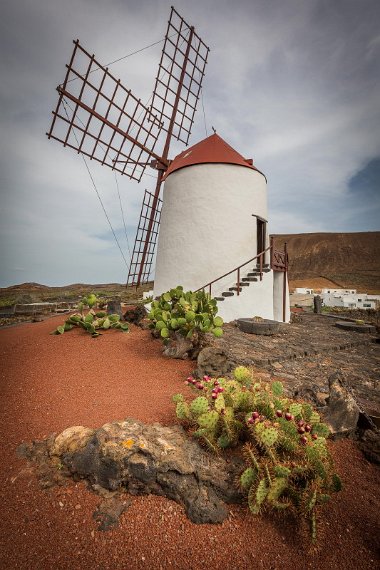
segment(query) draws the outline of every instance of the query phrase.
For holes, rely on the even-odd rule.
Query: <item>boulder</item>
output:
[[[233,364],[229,359],[227,351],[220,347],[208,346],[200,351],[197,361],[197,376],[201,378],[205,375],[208,375],[214,377],[221,377],[229,373],[233,369]]]
[[[335,372],[329,379],[329,395],[326,401],[327,405],[322,411],[324,416],[324,420],[329,426],[333,436],[337,437],[342,436],[351,436],[356,429],[359,417],[360,410],[354,398],[344,386],[344,380],[341,372]]]
[[[183,359],[192,358],[193,354],[196,349],[192,340],[188,339],[176,331],[173,336],[169,340],[163,351],[163,354],[171,358],[179,359]]]
[[[94,430],[81,426],[74,426],[66,429],[57,436],[51,446],[50,451],[50,455],[59,456],[66,453],[73,453],[82,448],[85,447],[94,432]]]
[[[358,446],[361,450],[368,461],[380,465],[380,430],[375,428],[376,429],[368,429],[362,432],[359,436]]]
[[[133,324],[140,326],[141,321],[146,317],[146,310],[144,306],[145,305],[138,305],[134,307],[128,307],[126,310],[124,314],[124,320]]]
[[[107,302],[107,314],[116,314],[120,316],[121,318],[123,317],[121,305],[121,299],[119,298],[114,298],[116,299],[112,299]]]
[[[228,516],[228,510],[225,503],[240,502],[243,497],[234,482],[244,467],[241,459],[229,462],[202,449],[196,441],[189,438],[180,426],[166,427],[159,424],[147,425],[132,419],[106,424],[96,430],[91,430],[77,426],[64,431],[48,444],[48,453],[44,454],[44,460],[50,457],[52,462],[58,453],[60,462],[69,475],[76,480],[87,479],[95,491],[100,489],[118,493],[125,490],[132,494],[155,494],[165,496],[183,505],[188,516],[194,523],[220,523]]]

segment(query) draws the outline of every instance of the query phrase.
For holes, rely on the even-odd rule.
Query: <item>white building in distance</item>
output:
[[[365,293],[357,293],[356,290],[332,289],[323,289],[320,296],[322,299],[324,306],[335,307],[341,307],[351,309],[376,309],[380,302],[380,295],[369,295]]]

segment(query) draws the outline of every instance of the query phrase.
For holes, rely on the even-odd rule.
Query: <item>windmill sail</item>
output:
[[[161,121],[166,132],[166,139],[162,155],[162,163],[167,162],[170,144],[172,136],[187,145],[190,136],[206,66],[209,49],[194,31],[172,7],[155,85],[151,109],[157,120]],[[162,181],[163,171],[159,169],[156,189],[151,207],[151,211],[146,233],[145,242],[141,252],[138,229],[127,281],[127,285],[139,285],[148,281],[150,276],[152,247],[151,232],[155,221]],[[156,242],[156,235],[153,246],[153,255]],[[142,222],[140,217],[139,228]]]
[[[163,174],[169,164],[168,155],[172,136],[187,145],[191,132],[202,85],[209,49],[195,32],[194,27],[189,26],[172,7],[151,105],[146,106],[88,52],[76,41],[63,84],[57,88],[59,97],[48,136],[81,153],[139,182],[149,164],[158,170],[155,194],[145,193],[127,283],[137,285],[147,282],[150,277],[158,231],[161,207],[160,192]],[[155,150],[158,140],[165,138],[163,149],[159,152]]]
[[[146,167],[153,158],[161,163],[161,156],[153,152],[163,126],[158,117],[127,89],[116,78],[79,44],[78,39],[74,44],[74,50],[67,71],[64,83],[58,87],[59,98],[48,136],[81,153],[135,180],[140,181]]]
[[[160,198],[155,205],[153,194],[145,190],[136,236],[129,273],[131,277],[137,277],[142,266],[141,263],[146,243],[148,246],[145,261],[143,265],[143,271],[140,280],[143,283],[148,282],[151,277],[152,267],[158,234],[162,203]],[[153,219],[153,223],[148,237],[148,231],[149,223],[152,213],[154,214]],[[131,279],[129,284],[134,286],[137,285],[137,280]]]
[[[193,27],[189,26],[173,7],[172,9],[158,71],[151,108],[153,112],[157,114],[158,119],[163,122],[165,131],[171,130],[170,135],[187,145],[189,140],[205,71],[209,49],[195,32]]]

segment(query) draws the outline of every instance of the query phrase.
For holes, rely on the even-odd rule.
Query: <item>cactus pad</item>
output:
[[[230,446],[231,445],[231,441],[227,434],[223,434],[218,438],[217,443],[217,444],[220,448],[224,449]]]
[[[178,419],[183,420],[189,419],[190,415],[188,403],[179,401],[176,406],[176,414],[178,418]]]
[[[276,477],[272,482],[269,489],[267,497],[267,500],[272,503],[273,503],[277,502],[279,498],[286,488],[287,486],[287,478],[281,477]]]
[[[256,490],[252,486],[248,496],[248,504],[250,509],[253,514],[259,514],[261,506],[265,500],[268,493],[268,487],[267,482],[265,478],[260,480]]]
[[[313,434],[315,434],[319,436],[319,437],[326,438],[330,435],[330,430],[328,426],[326,424],[322,423],[317,423],[313,425]]]
[[[226,406],[225,401],[225,400],[222,394],[218,394],[218,396],[216,400],[215,401],[215,410],[219,412],[222,410],[224,410]]]
[[[214,410],[206,413],[204,413],[198,417],[198,422],[200,426],[207,429],[208,430],[213,431],[216,429],[219,419],[219,413]]]
[[[184,398],[182,394],[179,393],[172,396],[172,400],[174,403],[183,402],[184,400]]]
[[[254,482],[256,478],[256,472],[252,467],[248,467],[242,474],[240,477],[240,483],[241,487],[245,490],[247,490],[251,487]]]
[[[289,406],[289,412],[295,416],[301,416],[302,414],[302,404],[296,403],[294,403]]]
[[[241,384],[248,386],[251,384],[252,380],[252,376],[248,368],[247,368],[243,366],[238,366],[234,371],[234,378]]]
[[[273,427],[268,427],[270,428],[265,428],[260,435],[260,440],[261,438],[262,443],[268,447],[270,447],[274,445],[278,439],[278,431]]]
[[[317,412],[313,411],[310,417],[310,420],[309,420],[311,424],[319,423],[320,421],[320,416]]]
[[[274,396],[278,397],[282,396],[283,392],[283,386],[281,382],[277,381],[276,381],[272,383],[271,388],[272,392]]]
[[[190,407],[191,413],[195,416],[199,416],[202,414],[206,413],[208,410],[209,404],[207,398],[201,396],[196,398],[191,402]]]
[[[289,468],[282,465],[277,465],[274,469],[274,473],[276,477],[287,477],[291,474],[291,470]]]

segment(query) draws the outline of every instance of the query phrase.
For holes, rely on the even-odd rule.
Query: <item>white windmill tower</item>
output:
[[[219,314],[227,321],[242,317],[260,316],[269,319],[289,321],[289,313],[286,252],[276,252],[269,240],[267,229],[267,181],[265,175],[253,165],[252,159],[246,159],[215,133],[176,156],[164,174],[164,188],[154,287],[154,294],[159,295],[179,283],[187,290],[195,290],[202,288],[211,292],[218,300]]]
[[[64,82],[58,88],[59,98],[48,137],[55,139],[78,152],[139,182],[148,164],[158,171],[155,194],[145,191],[130,267],[127,284],[137,286],[151,280],[157,236],[160,232],[154,291],[156,295],[179,284],[193,290],[205,287],[220,299],[219,311],[226,320],[255,315],[288,321],[286,263],[287,255],[274,252],[273,245],[267,246],[266,177],[216,134],[186,150],[171,162],[168,157],[172,138],[188,145],[206,66],[209,49],[177,12],[172,7],[151,105],[145,105],[76,41]],[[258,271],[249,270],[247,260],[258,264]],[[273,269],[282,273],[282,286]],[[160,199],[161,187],[165,178],[165,191]],[[162,151],[155,150],[162,142]],[[164,216],[160,220],[162,203]]]

